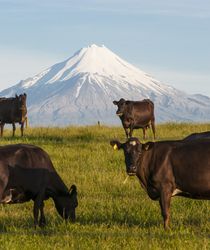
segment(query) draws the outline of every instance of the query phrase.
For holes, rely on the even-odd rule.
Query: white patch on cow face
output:
[[[129,143],[131,144],[129,145],[136,146],[137,142],[136,144],[136,141],[130,141]]]

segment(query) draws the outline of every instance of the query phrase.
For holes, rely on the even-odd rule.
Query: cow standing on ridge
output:
[[[143,144],[136,138],[130,138],[124,143],[114,140],[109,143],[115,148],[113,149],[122,149],[124,152],[127,175],[136,175],[138,178],[142,187],[147,193],[152,200],[159,200],[161,210],[164,221],[164,227],[168,228],[169,224],[170,206],[171,198],[176,195],[196,199],[205,199],[210,200],[210,140],[204,139],[188,141],[172,141],[150,142]]]
[[[66,220],[70,219],[75,222],[76,217],[75,210],[78,204],[77,197],[77,190],[75,185],[72,185],[70,189],[68,189],[54,168],[49,156],[44,150],[36,146],[24,144],[16,144],[14,145],[0,146],[0,203],[7,204],[22,203],[30,200],[34,201],[33,213],[34,217],[34,225],[44,226],[46,223],[44,212],[44,200],[45,200],[51,197],[53,199],[56,209],[61,217]]]
[[[15,123],[19,123],[21,126],[21,136],[23,136],[24,124],[26,121],[27,123],[27,116],[26,118],[27,111],[26,102],[27,96],[25,93],[18,96],[17,94],[14,98],[0,98],[0,123],[1,133],[1,137],[3,136],[3,132],[4,126],[6,123],[12,124],[13,128],[13,137],[15,134],[15,129],[16,131]]]
[[[143,128],[143,137],[145,140],[146,134],[146,130],[151,124],[154,140],[155,138],[155,123],[154,108],[154,104],[151,100],[147,99],[140,101],[131,101],[127,100],[127,101],[122,98],[118,101],[113,101],[113,104],[118,106],[118,109],[116,113],[120,118],[127,137],[132,137],[133,129]]]

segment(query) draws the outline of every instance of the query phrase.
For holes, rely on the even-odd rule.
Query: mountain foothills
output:
[[[31,125],[36,126],[55,126],[78,125],[89,125],[96,124],[99,120],[102,124],[113,125],[120,125],[120,120],[115,114],[116,108],[113,104],[113,100],[118,100],[121,98],[133,100],[141,100],[147,98],[151,99],[155,105],[156,122],[177,121],[210,121],[210,98],[202,95],[189,95],[170,86],[164,84],[122,59],[104,46],[98,46],[94,44],[76,52],[72,57],[62,62],[58,63],[36,75],[20,82],[14,86],[0,92],[0,96],[10,97],[22,93],[27,93],[28,117]]]

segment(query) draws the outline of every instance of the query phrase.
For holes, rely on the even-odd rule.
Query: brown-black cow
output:
[[[184,138],[183,141],[188,141],[202,139],[210,139],[210,131],[204,131],[206,132],[197,133],[193,133]]]
[[[136,138],[130,138],[124,144],[116,140],[110,142],[115,149],[123,149],[125,158],[126,170],[128,175],[137,175],[141,185],[152,200],[159,200],[161,210],[164,221],[164,227],[167,228],[169,224],[169,213],[171,198],[176,195],[196,199],[210,199],[210,140],[196,140],[187,142],[181,141],[172,141],[150,142],[143,144]]]
[[[15,129],[16,131],[15,123],[19,123],[21,126],[21,136],[23,136],[24,124],[26,121],[27,123],[27,116],[26,118],[27,113],[27,109],[26,104],[27,95],[25,93],[18,96],[17,94],[15,97],[7,98],[0,98],[0,120],[1,136],[3,136],[3,131],[4,125],[8,123],[13,125],[13,137],[15,134]]]
[[[143,128],[143,137],[145,140],[146,129],[150,127],[151,124],[154,140],[155,138],[155,123],[154,108],[154,104],[151,100],[147,99],[145,99],[141,101],[133,101],[125,100],[122,98],[118,101],[113,101],[113,104],[118,106],[118,111],[117,109],[116,113],[120,118],[127,138],[132,137],[133,129]]]
[[[51,197],[60,216],[66,220],[70,219],[75,222],[76,217],[75,210],[78,204],[77,197],[77,190],[75,185],[72,185],[70,189],[68,189],[54,168],[49,156],[44,150],[36,146],[25,144],[13,144],[15,145],[0,146],[0,203],[7,204],[22,203],[30,200],[34,201],[33,213],[34,217],[34,225],[44,226],[46,222],[44,214],[44,200],[45,200]]]

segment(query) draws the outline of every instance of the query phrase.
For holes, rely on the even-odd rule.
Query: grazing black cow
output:
[[[171,198],[176,195],[196,199],[210,199],[210,140],[198,140],[186,142],[180,141],[172,141],[150,142],[143,144],[136,138],[130,138],[125,143],[121,143],[118,141],[111,141],[110,144],[116,149],[123,149],[125,158],[126,170],[128,175],[137,175],[141,185],[148,194],[151,199],[159,201],[164,222],[164,227],[167,228],[169,224],[169,213]]]
[[[0,202],[6,204],[22,203],[30,200],[34,201],[33,215],[34,215],[34,225],[45,226],[44,205],[44,200],[45,200],[51,197],[53,200],[56,208],[58,212],[64,220],[70,219],[74,222],[76,218],[75,209],[78,205],[77,196],[77,190],[75,185],[72,185],[69,190],[55,170],[48,154],[40,148],[32,145],[22,144],[16,144],[14,145],[0,146]],[[39,216],[39,211],[40,213],[40,219]]]
[[[195,133],[191,134],[183,139],[183,141],[188,141],[200,139],[210,139],[210,131],[205,131],[207,132]]]
[[[127,137],[132,137],[133,129],[143,128],[143,137],[145,140],[146,130],[147,128],[152,127],[153,134],[154,140],[155,138],[155,123],[154,108],[154,104],[151,100],[147,99],[140,101],[133,101],[125,100],[122,98],[118,101],[113,101],[113,104],[118,106],[118,111],[117,109],[116,113],[120,118]]]
[[[27,123],[27,116],[26,118],[27,111],[26,102],[27,96],[25,93],[18,96],[17,94],[14,98],[0,98],[0,120],[1,136],[3,136],[3,131],[4,125],[8,123],[13,125],[13,137],[15,134],[15,129],[16,131],[15,123],[19,123],[21,126],[21,136],[23,136],[24,124],[26,121]]]

